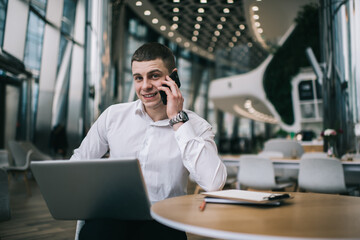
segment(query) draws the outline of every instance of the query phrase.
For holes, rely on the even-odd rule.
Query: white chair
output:
[[[315,158],[303,158],[300,162],[298,183],[300,191],[306,191],[320,193],[341,194],[348,193],[348,189],[346,188],[343,168],[341,162],[337,158],[324,157],[322,158],[319,157]]]
[[[323,152],[305,152],[301,157],[301,159],[308,158],[326,158],[328,157],[327,153]]]
[[[0,168],[6,167],[9,166],[9,162],[8,151],[4,149],[1,149],[0,152]]]
[[[278,151],[263,151],[259,153],[258,156],[270,158],[283,158],[284,156],[284,154],[282,152]]]
[[[257,156],[245,156],[240,158],[240,167],[238,175],[238,181],[241,188],[245,187],[262,190],[283,190],[284,188],[293,186],[293,182],[289,182],[277,183],[275,179],[275,174],[273,165],[270,159],[268,158]]]
[[[304,152],[302,145],[298,142],[294,140],[284,139],[271,139],[265,142],[263,151],[275,151],[282,152],[284,156],[284,157],[291,158],[300,158]]]

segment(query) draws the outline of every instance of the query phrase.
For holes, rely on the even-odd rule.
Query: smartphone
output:
[[[178,87],[180,88],[181,85],[180,82],[177,72],[178,71],[174,71],[168,76],[173,80],[174,80]],[[165,92],[163,91],[159,91],[161,96],[162,101],[164,105],[167,105],[167,96]],[[168,87],[170,88],[169,86],[165,85],[162,86]]]

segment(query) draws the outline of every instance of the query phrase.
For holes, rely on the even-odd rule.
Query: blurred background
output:
[[[339,156],[357,150],[355,127],[359,122],[360,90],[360,72],[358,68],[360,60],[360,21],[360,3],[356,0],[140,0],[133,0],[0,0],[0,149],[7,149],[9,140],[28,141],[53,158],[68,158],[79,144],[97,117],[111,104],[136,100],[131,73],[130,58],[135,50],[145,42],[160,42],[171,48],[176,57],[186,108],[194,111],[211,123],[216,134],[216,141],[220,154],[254,153],[262,149],[264,141],[271,138],[294,138],[305,146],[327,149],[321,134],[327,128],[337,130],[336,149]]]

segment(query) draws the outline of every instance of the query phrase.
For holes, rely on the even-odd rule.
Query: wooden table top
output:
[[[210,237],[230,239],[277,239],[282,237],[287,238],[299,238],[306,239],[310,238],[343,239],[349,238],[356,239],[360,239],[360,198],[358,197],[324,194],[308,193],[290,193],[295,197],[285,202],[280,206],[261,206],[218,204],[208,203],[204,211],[200,211],[199,207],[203,199],[203,195],[189,195],[167,199],[154,204],[151,209],[151,213],[154,219],[164,224],[177,229],[193,233]]]

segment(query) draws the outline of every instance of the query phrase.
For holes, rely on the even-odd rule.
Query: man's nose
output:
[[[145,78],[143,81],[142,89],[143,88],[144,89],[148,89],[153,87],[151,86],[153,86],[151,81],[149,79]]]

